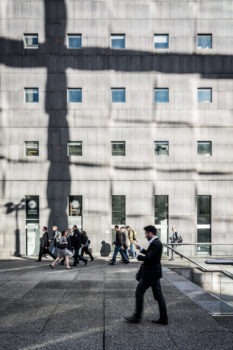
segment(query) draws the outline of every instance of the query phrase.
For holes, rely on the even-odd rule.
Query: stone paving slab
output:
[[[150,290],[146,293],[144,307],[144,316],[141,323],[134,325],[124,322],[124,317],[133,314],[135,302],[134,296],[137,283],[134,277],[139,264],[134,262],[126,266],[118,263],[114,266],[108,265],[108,260],[100,259],[88,264],[87,267],[79,266],[68,272],[62,265],[53,270],[48,267],[50,261],[46,260],[40,264],[30,259],[25,259],[11,262],[0,262],[0,350],[64,350],[119,350],[123,349],[136,350],[150,349],[155,350],[233,350],[233,318],[228,317],[214,318],[205,311],[190,298],[191,292],[199,303],[212,303],[207,294],[194,285],[192,290],[190,285],[185,289],[185,280],[170,270],[164,267],[164,277],[161,281],[168,308],[169,320],[169,326],[155,325],[150,321],[158,316],[158,307]],[[8,287],[12,289],[7,294]],[[181,293],[179,286],[183,288]]]

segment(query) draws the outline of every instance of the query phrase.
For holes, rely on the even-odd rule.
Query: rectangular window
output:
[[[212,34],[198,34],[197,37],[197,47],[200,49],[211,49],[212,47]]]
[[[70,49],[78,49],[82,48],[82,34],[67,34],[67,47]]]
[[[210,88],[198,88],[198,103],[211,103],[212,101],[212,89]]]
[[[210,156],[212,155],[212,142],[210,141],[198,141],[197,144],[197,152],[199,155],[203,155]]]
[[[69,196],[69,216],[82,216],[82,196]]]
[[[204,243],[211,242],[211,196],[207,195],[198,195],[197,198],[197,243]],[[198,247],[197,245],[197,250],[198,254],[211,254],[211,246],[209,245],[199,245]]]
[[[113,141],[111,142],[112,146],[112,155],[115,156],[125,156],[125,141]]]
[[[80,88],[68,88],[67,91],[67,102],[72,103],[81,103],[82,101],[82,89]]]
[[[112,95],[112,101],[113,103],[117,103],[119,102],[124,103],[126,102],[125,89],[126,88],[113,88],[111,89]]]
[[[154,34],[154,48],[159,49],[168,49],[169,47],[169,35],[167,34]]]
[[[78,141],[74,142],[68,142],[67,147],[67,155],[70,156],[82,156],[82,143],[81,141]]]
[[[111,48],[116,49],[124,49],[125,47],[125,34],[111,34]]]
[[[168,236],[168,196],[166,195],[155,195],[154,215],[156,228],[158,229],[158,233],[160,238],[163,242],[167,242]]]
[[[154,142],[155,146],[155,154],[158,155],[169,155],[169,142],[167,141],[156,141]]]
[[[35,103],[39,102],[39,89],[37,88],[25,88],[24,90],[25,98],[25,102],[28,103]]]
[[[39,45],[38,40],[38,34],[24,34],[23,40],[24,44],[24,48],[29,49],[38,49]]]
[[[25,152],[25,156],[39,156],[39,142],[37,141],[26,141],[24,142]]]
[[[112,195],[112,224],[115,225],[120,225],[125,224],[126,210],[125,195]]]
[[[154,102],[159,103],[168,103],[169,101],[169,89],[167,88],[155,88],[154,91]]]

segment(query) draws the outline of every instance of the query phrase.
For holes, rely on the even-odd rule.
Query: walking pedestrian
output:
[[[82,244],[82,238],[81,233],[75,224],[73,227],[73,234],[71,238],[71,241],[72,247],[74,250],[74,261],[73,266],[77,266],[78,263],[79,265],[79,260],[83,261],[85,264],[86,267],[88,260],[84,258],[80,255],[80,251]]]
[[[54,262],[50,264],[50,267],[54,269],[56,264],[58,263],[60,259],[64,258],[65,260],[66,269],[70,270],[71,269],[72,269],[69,264],[69,257],[73,256],[72,252],[68,249],[68,244],[67,237],[69,233],[69,230],[65,230],[67,231],[62,231],[62,235],[57,244],[57,257],[54,261]]]
[[[43,234],[41,238],[40,239],[40,247],[39,254],[37,262],[41,262],[42,260],[42,255],[47,254],[51,256],[55,261],[56,257],[49,249],[49,244],[50,246],[48,231],[47,227],[43,226],[42,230]]]
[[[95,260],[94,259],[92,255],[90,250],[89,249],[90,241],[87,235],[86,231],[82,231],[82,234],[84,238],[83,237],[83,241],[85,241],[82,248],[81,253],[81,257],[83,257],[84,253],[90,256],[91,261]]]
[[[115,244],[114,253],[110,263],[108,264],[112,265],[115,265],[116,263],[116,258],[119,252],[120,252],[124,263],[127,264],[129,263],[129,260],[127,256],[124,251],[123,244],[124,246],[124,238],[122,233],[118,225],[114,225],[116,226],[114,227],[116,234],[115,239],[116,240],[112,243]]]
[[[145,236],[149,243],[149,246],[147,250],[142,248],[138,245],[135,247],[140,250],[143,255],[138,255],[137,258],[138,260],[143,262],[141,269],[141,273],[138,278],[139,282],[137,286],[135,295],[136,297],[136,302],[135,311],[133,315],[125,318],[126,321],[130,323],[140,323],[143,311],[144,295],[147,289],[151,287],[153,293],[154,299],[158,302],[160,317],[152,322],[157,324],[168,325],[168,319],[166,305],[165,301],[160,284],[160,280],[162,276],[161,262],[162,248],[162,244],[157,235],[157,230],[154,226],[150,225],[145,227],[144,228],[145,232]]]

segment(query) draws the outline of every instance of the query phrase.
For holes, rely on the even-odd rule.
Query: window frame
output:
[[[126,154],[126,141],[111,141],[111,155],[114,156],[125,156]],[[114,155],[114,145],[121,145],[119,144],[123,145],[123,150],[122,154],[119,154],[119,151],[117,154],[117,151]]]
[[[27,87],[25,88],[24,89],[24,102],[27,103],[39,103],[39,88],[35,87]],[[34,92],[31,92],[31,97],[32,95],[33,99],[32,101],[27,101],[27,96],[30,96],[30,90]]]
[[[164,50],[162,49],[166,50],[169,49],[169,35],[168,33],[164,33],[158,34],[160,33],[155,33],[154,36],[154,49],[157,50]],[[156,41],[155,42],[156,37],[166,37],[167,39],[166,43],[166,47],[161,47],[157,46],[156,48]],[[157,42],[158,45],[160,43],[158,42]]]
[[[208,157],[212,156],[212,141],[197,141],[197,154],[200,156],[210,156]],[[201,146],[201,144],[208,144],[209,146],[209,151],[210,149],[209,153],[200,152],[199,150],[199,146]]]
[[[67,144],[67,156],[69,157],[74,156],[76,157],[83,156],[83,142],[81,141],[68,141]],[[70,154],[70,146],[79,146],[81,147],[81,151],[77,152],[80,154]]]
[[[158,104],[163,103],[168,103],[170,102],[169,89],[170,88],[165,87],[167,88],[154,88],[154,103],[157,103],[155,104],[160,103]],[[167,92],[167,99],[165,100],[156,100],[156,93],[163,92],[167,91],[165,92]]]
[[[169,156],[169,141],[162,141],[158,140],[160,141],[154,141],[154,151],[156,156]],[[160,154],[156,152],[156,145],[160,145],[159,144],[168,146],[167,147],[167,153],[160,153]]]
[[[80,33],[67,33],[67,48],[70,50],[78,50],[82,49],[82,34]],[[74,37],[73,38],[77,37],[75,38],[80,38],[81,46],[77,47],[70,47],[69,42],[70,44],[69,40],[70,38]]]
[[[201,245],[197,246],[197,254],[200,255],[207,255],[205,254],[211,255],[211,245],[207,244],[212,242],[212,196],[210,195],[197,195],[196,201],[197,203],[197,243],[208,243],[205,245]],[[209,202],[208,207],[209,207],[209,211],[206,215],[201,213],[200,206],[200,201],[201,197],[207,197],[207,198]],[[208,231],[209,233],[208,241],[207,242],[203,242],[201,238],[203,234],[204,231]],[[201,220],[199,219],[203,219],[204,215],[207,218],[203,220],[207,222],[200,222]]]
[[[67,103],[72,103],[70,104],[77,103],[81,103],[83,102],[82,89],[83,88],[67,88]],[[80,93],[80,98],[81,96],[80,100],[76,101],[72,101],[69,99],[70,97],[69,93],[73,91],[74,93],[75,91]]]
[[[124,50],[126,47],[126,35],[124,33],[114,34],[116,33],[111,33],[110,38],[110,45],[111,49],[116,50]],[[123,43],[123,47],[119,46],[115,47],[113,46],[114,38],[116,39],[114,40],[121,40],[122,38]]]
[[[113,86],[111,89],[111,95],[112,103],[126,103],[126,88],[122,87],[114,88]],[[121,100],[114,100],[114,92],[117,92],[118,90],[119,92],[122,91],[123,95],[122,94],[123,99]],[[120,97],[119,95],[117,99]]]
[[[197,49],[200,50],[206,50],[206,49],[208,50],[213,48],[213,35],[210,33],[198,33],[197,36]],[[210,44],[212,45],[208,46],[199,46],[199,38],[203,37],[201,38],[208,37],[210,38]]]
[[[111,200],[112,208],[112,215],[111,222],[112,220],[112,225],[125,225],[126,221],[126,196],[124,195],[112,195]],[[120,202],[120,206],[119,203],[115,203],[115,207],[114,204],[114,199],[118,200]],[[120,221],[120,222],[115,221],[115,218],[121,218]],[[116,209],[121,208],[118,210]]]
[[[27,157],[35,157],[39,156],[39,141],[24,141],[24,156]],[[35,154],[27,154],[27,151],[29,147],[26,147],[28,146],[26,145],[31,143],[32,145],[33,143],[37,145],[37,147],[30,147],[31,148],[30,152],[33,152],[31,153],[35,152]]]
[[[39,47],[39,37],[38,33],[24,33],[23,36],[24,49],[38,49]],[[28,44],[26,39],[28,38],[32,38],[32,41],[34,37],[35,38],[37,39],[37,44],[28,45]]]
[[[201,87],[197,88],[197,101],[199,104],[203,104],[212,103],[213,101],[212,92],[212,88],[210,87]],[[210,94],[210,98],[209,100],[201,98],[200,93],[201,91],[206,92],[208,91]]]

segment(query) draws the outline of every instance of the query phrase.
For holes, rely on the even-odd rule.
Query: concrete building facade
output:
[[[61,230],[76,223],[88,232],[94,252],[100,252],[103,241],[111,244],[113,224],[128,224],[140,233],[146,224],[157,224],[162,241],[167,241],[171,226],[176,225],[187,243],[232,243],[233,203],[233,6],[232,0],[175,0],[88,0],[2,0],[0,7],[0,105],[1,140],[0,199],[0,255],[35,254],[38,249],[40,226],[58,225]],[[215,246],[195,246],[195,254],[214,254]]]

